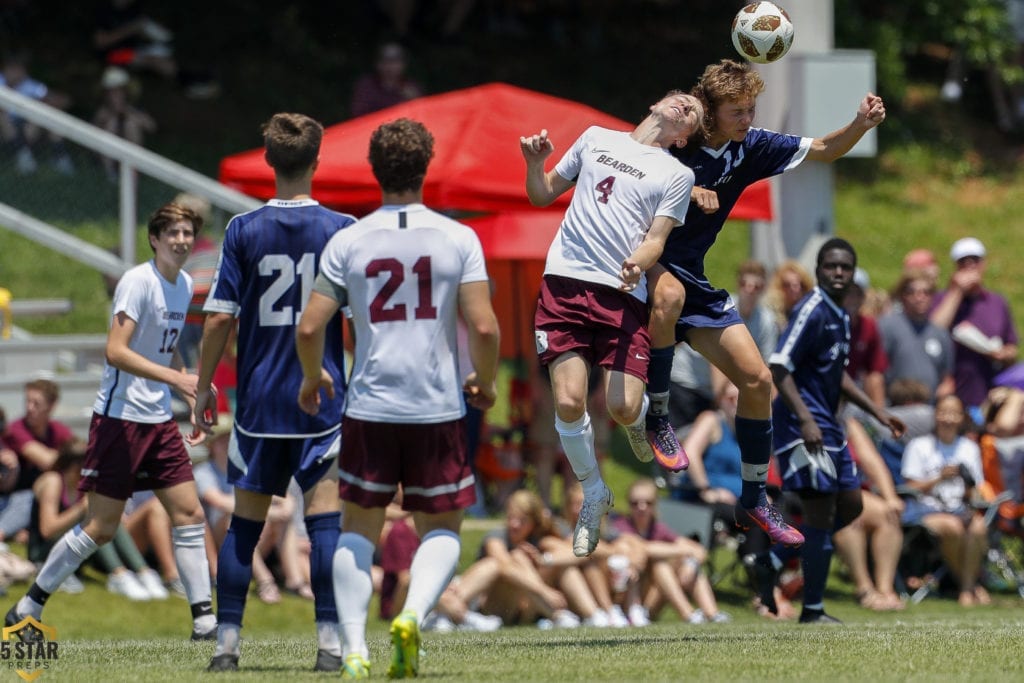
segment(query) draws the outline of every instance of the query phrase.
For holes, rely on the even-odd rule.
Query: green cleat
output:
[[[343,666],[341,668],[341,678],[347,680],[368,679],[370,675],[370,664],[361,654],[353,653],[345,657]]]
[[[390,633],[393,646],[392,660],[387,673],[389,678],[411,678],[417,676],[421,641],[416,614],[411,611],[404,611],[393,620],[390,627]]]

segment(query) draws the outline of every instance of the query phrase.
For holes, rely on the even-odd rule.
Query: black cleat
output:
[[[207,668],[207,672],[229,672],[238,670],[238,665],[239,655],[227,653],[213,656]]]
[[[825,613],[824,610],[814,610],[804,609],[799,618],[799,623],[804,624],[818,624],[822,625],[835,624],[843,624],[840,620]]]
[[[37,628],[31,625],[27,625],[13,634],[23,643],[36,642],[44,642],[44,634]],[[13,627],[25,618],[17,613],[17,603],[6,613],[4,623],[5,627]]]
[[[744,564],[752,576],[755,586],[755,590],[762,605],[772,614],[778,614],[778,608],[775,600],[774,589],[777,584],[780,571],[773,566],[769,552],[758,553],[746,555],[743,559]]]
[[[317,655],[314,671],[321,672],[337,672],[341,670],[343,659],[341,656],[333,654],[323,649],[319,649]]]

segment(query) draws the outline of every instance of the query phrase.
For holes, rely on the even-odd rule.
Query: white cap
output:
[[[972,237],[966,237],[958,240],[953,244],[950,253],[951,259],[955,262],[968,257],[973,257],[984,258],[986,255],[986,249],[980,240]]]
[[[130,79],[128,72],[121,68],[116,66],[108,66],[104,71],[102,75],[101,84],[104,89],[111,89],[125,86],[129,83]]]
[[[866,292],[870,287],[870,279],[866,271],[859,267],[856,267],[853,278],[853,283]]]

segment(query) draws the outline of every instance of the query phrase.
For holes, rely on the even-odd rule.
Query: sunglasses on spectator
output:
[[[655,504],[655,500],[643,498],[637,499],[630,499],[628,504],[632,507],[638,507],[644,505],[650,507]]]

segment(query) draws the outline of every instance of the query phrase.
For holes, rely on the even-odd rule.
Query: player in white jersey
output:
[[[137,490],[153,490],[171,517],[174,554],[193,615],[192,640],[213,638],[217,623],[211,607],[211,586],[205,546],[205,520],[194,483],[191,462],[170,407],[172,387],[191,404],[195,400],[197,376],[184,373],[176,345],[192,293],[192,279],[181,270],[190,253],[203,219],[188,208],[170,203],[156,211],[148,223],[149,239],[155,258],[124,273],[115,290],[106,351],[107,362],[91,422],[79,490],[87,493],[88,509],[85,519],[58,539],[29,590],[6,615],[5,626],[16,627],[30,616],[39,620],[49,596],[101,546],[112,539],[120,523],[127,499]],[[17,633],[24,640],[41,636],[23,625]],[[197,432],[189,441],[198,444],[204,436]]]
[[[235,508],[219,553],[217,589],[219,630],[217,645],[209,666],[210,671],[237,670],[240,651],[240,630],[252,573],[252,560],[273,496],[284,496],[293,477],[304,493],[304,519],[311,545],[310,570],[318,644],[316,671],[338,671],[342,664],[332,579],[331,563],[339,532],[340,518],[335,462],[338,451],[343,390],[325,403],[319,416],[305,415],[293,402],[303,377],[294,352],[295,326],[315,279],[318,259],[329,239],[355,219],[323,207],[310,197],[312,178],[317,167],[323,131],[320,123],[300,113],[276,113],[264,127],[265,158],[275,172],[275,198],[260,208],[234,217],[229,223],[214,281],[206,303],[195,416],[198,427],[210,431],[216,421],[215,404],[210,382],[238,318],[238,392],[228,463],[228,479],[234,489]],[[339,386],[344,385],[342,321],[338,314],[325,337],[330,356],[326,369]]]
[[[553,169],[544,173],[544,161],[555,150],[545,131],[520,140],[526,164],[526,190],[532,204],[544,207],[575,185],[576,191],[549,251],[535,321],[535,333],[540,362],[549,367],[556,410],[555,427],[567,458],[584,489],[584,501],[573,536],[573,550],[577,556],[589,556],[597,546],[601,519],[614,502],[599,472],[586,400],[591,369],[595,364],[604,368],[606,403],[610,416],[625,428],[635,455],[645,463],[656,457],[646,438],[645,417],[647,405],[644,393],[650,344],[644,271],[656,264],[670,232],[684,221],[695,176],[669,154],[669,147],[684,147],[688,138],[700,128],[704,113],[698,99],[675,90],[650,107],[650,114],[630,133],[590,127],[574,144]]]
[[[371,568],[373,552],[385,519],[385,508],[402,485],[404,509],[411,510],[422,541],[414,557],[406,602],[390,628],[394,649],[390,677],[414,677],[418,672],[419,621],[429,612],[452,577],[460,557],[460,529],[463,510],[475,501],[474,480],[465,448],[463,391],[469,404],[483,410],[494,404],[498,353],[498,329],[480,243],[473,230],[424,207],[421,188],[433,150],[433,138],[422,124],[405,118],[381,125],[371,136],[369,160],[383,193],[383,207],[332,238],[321,259],[321,272],[297,329],[297,348],[305,377],[297,400],[304,411],[316,415],[324,399],[334,395],[334,382],[322,365],[325,328],[340,306],[349,306],[355,328],[355,356],[342,425],[342,452],[339,460],[340,494],[345,503],[343,527],[334,558],[335,591],[344,639],[344,678],[364,678],[370,675],[365,627],[372,590]],[[460,312],[466,323],[474,372],[462,383],[458,365],[456,321]]]

